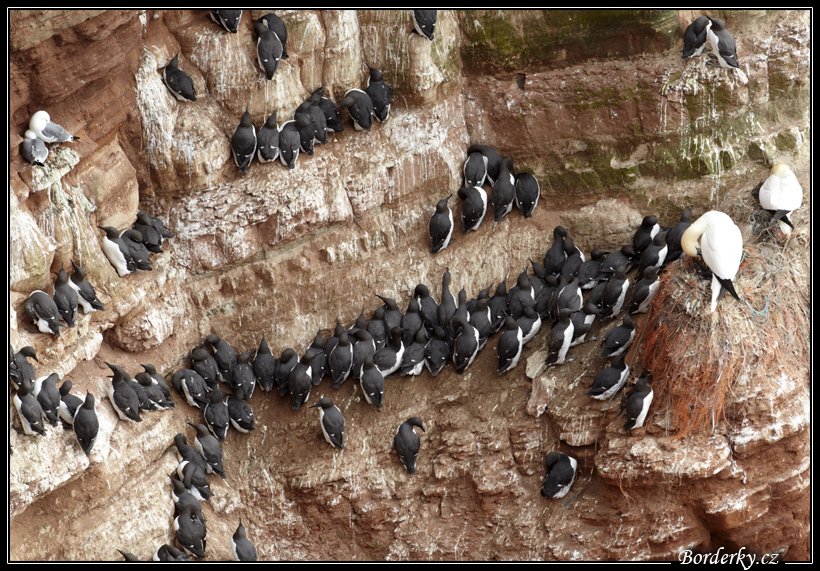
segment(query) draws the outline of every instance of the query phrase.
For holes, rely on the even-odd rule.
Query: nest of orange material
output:
[[[667,267],[643,325],[644,329],[636,348],[636,356],[653,377],[654,402],[667,407],[668,431],[677,438],[704,429],[712,431],[724,417],[724,410],[731,397],[732,387],[741,375],[796,373],[807,368],[809,358],[810,312],[808,283],[810,277],[806,245],[786,248],[768,241],[744,245],[744,256],[734,286],[743,303],[725,293],[713,314],[709,313],[711,297],[711,276],[706,280],[701,259],[684,259]]]

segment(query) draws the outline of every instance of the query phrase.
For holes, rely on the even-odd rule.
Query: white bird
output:
[[[728,291],[734,298],[740,301],[732,282],[738,271],[743,251],[743,238],[740,230],[727,214],[717,211],[709,211],[696,220],[684,233],[681,239],[681,246],[684,252],[690,256],[701,255],[708,268],[712,271],[712,296],[710,312],[714,312],[717,303],[724,291]]]
[[[39,166],[43,166],[50,152],[42,139],[38,138],[36,134],[30,129],[25,132],[25,138],[21,147],[21,155],[30,163]]]
[[[29,128],[37,137],[48,143],[63,142],[68,142],[79,139],[79,137],[73,136],[61,126],[55,123],[51,122],[49,114],[45,111],[38,111],[30,118]]]
[[[789,236],[794,227],[790,219],[791,213],[802,205],[803,197],[803,190],[793,171],[785,163],[777,163],[772,167],[770,176],[764,182],[760,188],[759,199],[763,209],[775,211],[771,223],[777,222],[785,235]]]

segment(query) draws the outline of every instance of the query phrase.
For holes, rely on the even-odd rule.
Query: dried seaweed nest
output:
[[[744,244],[744,255],[735,283],[736,290],[743,301],[739,303],[726,293],[714,313],[709,314],[711,277],[699,259],[686,259],[669,265],[662,276],[660,287],[652,303],[635,356],[653,376],[654,403],[668,403],[668,431],[677,438],[702,429],[713,430],[718,422],[725,419],[723,410],[731,400],[733,384],[743,375],[805,375],[809,365],[810,311],[808,233],[793,237],[785,244],[778,244],[766,230]]]

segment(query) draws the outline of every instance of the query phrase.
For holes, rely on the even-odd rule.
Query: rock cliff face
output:
[[[79,449],[70,430],[49,427],[46,437],[32,438],[10,430],[10,559],[118,560],[117,548],[147,560],[162,543],[173,543],[173,506],[167,476],[178,465],[172,437],[202,416],[177,394],[175,411],[146,413],[142,424],[120,423],[108,399],[107,361],[134,373],[150,361],[168,379],[206,335],[215,332],[242,351],[255,349],[264,333],[275,355],[292,346],[301,354],[320,329],[327,337],[337,318],[346,325],[382,304],[374,294],[394,297],[404,309],[416,283],[427,283],[436,298],[445,267],[469,296],[542,258],[557,224],[565,225],[582,251],[626,245],[644,214],[655,214],[668,227],[688,205],[700,213],[715,208],[732,213],[749,244],[758,240],[751,190],[777,161],[790,162],[805,191],[804,208],[794,214],[796,231],[785,247],[760,246],[765,255],[787,256],[796,305],[771,303],[772,322],[792,324],[767,330],[739,305],[717,311],[715,319],[736,319],[754,335],[777,336],[777,359],[739,363],[725,413],[708,427],[677,438],[668,403],[656,398],[645,435],[626,435],[612,405],[582,395],[604,363],[595,341],[572,349],[576,361],[541,372],[545,331],[524,349],[529,362],[502,376],[495,374],[495,337],[462,377],[450,365],[438,376],[388,378],[383,410],[367,405],[353,380],[334,391],[326,379],[309,397],[330,396],[346,416],[347,448],[336,452],[322,441],[315,410],[292,411],[290,400],[259,391],[252,399],[258,429],[247,435],[232,431],[225,444],[227,480],[210,477],[215,496],[204,509],[208,533],[207,560],[230,559],[230,537],[241,518],[262,559],[425,560],[676,560],[682,551],[745,550],[792,560],[809,558],[809,374],[807,301],[810,194],[810,19],[803,11],[708,11],[724,19],[737,40],[741,69],[729,71],[679,59],[683,31],[699,11],[440,11],[434,43],[414,35],[409,11],[284,11],[290,56],[268,82],[258,70],[251,20],[266,12],[246,10],[237,34],[227,34],[202,11],[93,11],[19,10],[10,12],[10,343],[36,347],[38,376],[54,372],[74,382],[74,394],[95,393],[101,432],[90,458]],[[347,126],[293,169],[255,162],[243,177],[230,158],[229,139],[247,105],[257,127],[275,110],[281,124],[321,84],[333,101],[366,84],[366,64],[382,69],[394,92],[391,118],[364,133]],[[460,188],[466,147],[473,142],[490,145],[540,180],[542,198],[531,220],[514,212],[495,227],[491,221],[433,257],[426,227],[436,201]],[[50,292],[58,270],[80,262],[106,306],[55,337],[29,332],[22,303],[35,288]],[[99,226],[130,227],[139,207],[162,219],[176,235],[152,261],[153,270],[119,278],[101,251]],[[46,167],[29,167],[18,153],[30,117],[41,108],[81,140],[52,147]],[[580,460],[576,482],[565,500],[545,500],[539,493],[546,452],[567,452]],[[425,421],[417,472],[407,476],[391,445],[396,428],[411,415]],[[176,53],[199,93],[197,103],[179,103],[165,88],[160,71]],[[749,270],[738,279],[754,310],[760,310],[770,294]],[[600,336],[614,323],[592,330]]]

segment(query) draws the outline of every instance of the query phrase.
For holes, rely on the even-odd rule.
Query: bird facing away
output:
[[[419,417],[412,417],[400,425],[394,438],[394,446],[400,458],[406,469],[408,474],[413,474],[415,471],[415,467],[420,447],[420,439],[413,427],[419,427],[423,432],[425,431],[422,421]]]

